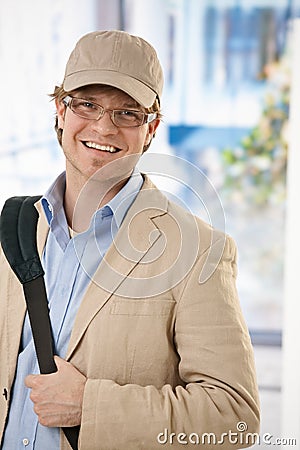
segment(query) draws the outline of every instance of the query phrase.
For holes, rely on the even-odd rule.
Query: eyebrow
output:
[[[141,106],[134,100],[130,101],[126,101],[118,108],[116,109],[123,108],[140,108]],[[84,99],[88,100],[97,104],[99,104],[97,98],[96,98],[92,95],[87,95],[83,93],[79,95],[82,95]]]
[[[137,102],[133,100],[134,101],[130,103],[128,102],[129,103],[124,103],[123,106],[129,108],[134,107],[139,108],[140,106]]]

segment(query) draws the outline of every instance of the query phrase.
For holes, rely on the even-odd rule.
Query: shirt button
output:
[[[28,440],[30,439],[24,438],[23,441],[22,440],[24,446],[28,446],[30,441]]]

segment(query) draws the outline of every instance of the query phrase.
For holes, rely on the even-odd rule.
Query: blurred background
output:
[[[284,308],[284,272],[286,193],[286,181],[291,73],[291,41],[293,20],[300,17],[300,0],[130,0],[29,0],[25,2],[0,0],[0,78],[1,82],[0,135],[0,208],[10,195],[41,194],[64,168],[63,158],[54,133],[54,106],[48,95],[62,80],[66,61],[75,43],[82,34],[99,29],[121,29],[145,38],[156,48],[165,72],[165,88],[162,104],[163,122],[149,151],[181,158],[201,170],[213,188],[203,192],[202,200],[181,184],[175,187],[176,193],[194,213],[211,219],[220,203],[225,214],[225,230],[236,239],[239,250],[239,271],[238,286],[242,308],[250,331],[255,350],[263,411],[262,430],[279,437],[281,424],[282,380],[282,339]],[[200,177],[191,181],[201,192],[202,186]],[[189,171],[189,167],[182,163],[182,170]]]

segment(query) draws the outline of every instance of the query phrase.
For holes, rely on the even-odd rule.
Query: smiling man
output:
[[[136,166],[140,157],[149,147],[159,125],[163,75],[155,50],[145,40],[121,31],[100,31],[87,34],[79,40],[68,61],[63,84],[54,89],[57,137],[65,156],[66,168],[36,205],[39,215],[37,239],[43,265],[56,357],[57,373],[46,375],[39,374],[30,325],[21,288],[2,253],[0,257],[0,379],[3,395],[0,400],[1,450],[48,450],[71,449],[60,427],[80,426],[78,448],[82,450],[148,450],[161,448],[162,443],[169,448],[182,448],[182,437],[215,435],[214,445],[205,441],[203,448],[240,448],[250,446],[239,432],[239,440],[223,442],[226,437],[240,430],[239,423],[245,423],[248,433],[257,432],[259,421],[258,395],[251,342],[241,311],[235,286],[236,272],[236,248],[232,239],[168,200]],[[194,448],[192,439],[185,446]]]
[[[61,143],[66,159],[66,188],[64,204],[68,222],[71,223],[75,205],[81,191],[89,179],[95,175],[97,171],[109,163],[116,162],[113,166],[115,172],[119,160],[132,161],[136,163],[141,155],[149,146],[159,123],[159,107],[158,100],[154,101],[157,107],[151,108],[157,112],[149,113],[147,108],[139,104],[127,94],[119,89],[112,87],[93,84],[70,92],[67,97],[64,90],[59,87],[56,91],[55,96],[57,111],[57,122],[58,130],[63,130],[61,137]],[[102,203],[111,200],[127,181],[124,175],[118,184],[115,180]],[[106,169],[105,176],[109,176]],[[133,158],[127,158],[130,154]]]

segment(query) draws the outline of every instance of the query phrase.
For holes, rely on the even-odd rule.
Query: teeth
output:
[[[98,150],[105,151],[112,153],[119,151],[114,147],[112,146],[106,146],[97,144],[93,142],[86,142],[85,145],[90,148],[93,148]]]

